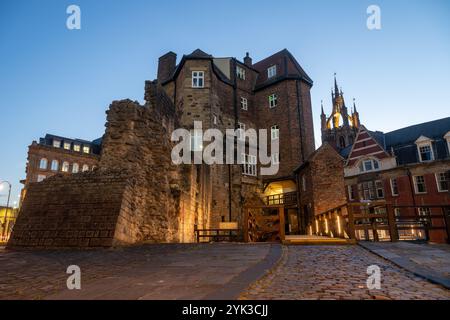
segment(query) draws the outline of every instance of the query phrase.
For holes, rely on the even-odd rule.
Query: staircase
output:
[[[345,245],[356,244],[356,240],[352,239],[332,238],[331,237],[308,235],[286,235],[285,239],[282,244],[289,245]]]

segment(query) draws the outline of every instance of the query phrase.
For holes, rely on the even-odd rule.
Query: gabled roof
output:
[[[209,59],[213,58],[213,56],[209,54],[206,53],[200,49],[196,49],[190,54],[183,57],[185,57],[191,59]]]
[[[348,156],[346,165],[352,166],[362,158],[369,157],[373,157],[378,159],[382,159],[386,158],[391,157],[386,151],[382,145],[378,142],[364,126],[361,126],[358,131],[355,141],[350,152]]]
[[[387,149],[400,145],[412,144],[422,135],[434,140],[438,139],[442,139],[446,133],[450,131],[450,117],[440,119],[415,125],[389,132],[385,134],[386,145]]]

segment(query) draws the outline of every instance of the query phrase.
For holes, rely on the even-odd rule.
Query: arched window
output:
[[[84,164],[82,168],[82,171],[85,172],[89,170],[89,166],[86,164]]]
[[[345,139],[342,135],[339,139],[339,144],[340,148],[345,148],[346,144],[345,141]]]
[[[69,163],[66,161],[64,161],[62,165],[62,171],[64,172],[68,172],[69,170]]]
[[[363,159],[365,160],[361,160],[359,164],[359,168],[360,172],[367,172],[374,171],[378,170],[380,166],[378,160],[372,159]]]
[[[51,166],[51,170],[56,171],[58,171],[59,165],[59,164],[58,160],[52,160]]]
[[[39,168],[42,169],[47,169],[48,161],[46,158],[42,158],[40,161],[40,163]]]
[[[78,173],[79,169],[79,165],[76,163],[74,163],[72,169],[72,173]]]

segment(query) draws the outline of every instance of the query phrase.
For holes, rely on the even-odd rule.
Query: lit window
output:
[[[90,153],[90,147],[88,146],[83,146],[83,152],[86,153]]]
[[[273,94],[269,96],[269,107],[272,108],[276,107],[277,105],[277,95],[275,94]]]
[[[379,169],[379,163],[377,160],[371,159],[367,159],[369,160],[364,160],[359,163],[359,168],[360,172],[367,172],[374,171]]]
[[[40,163],[39,168],[42,169],[47,169],[48,162],[46,158],[42,158],[40,161]]]
[[[202,71],[193,71],[192,74],[192,87],[195,88],[203,88],[204,86],[204,72]]]
[[[416,193],[426,193],[427,191],[425,182],[424,177],[425,176],[415,176],[414,179],[414,184]]]
[[[241,97],[241,106],[242,110],[248,110],[248,102],[247,98]]]
[[[89,166],[85,164],[84,164],[82,168],[82,172],[85,172],[89,170]]]
[[[79,171],[79,165],[76,163],[74,163],[72,169],[72,173],[78,173]]]
[[[240,122],[238,122],[237,137],[240,140],[244,140],[245,138],[245,124]]]
[[[278,139],[279,137],[279,126],[277,125],[273,125],[271,128],[271,139],[274,140]]]
[[[74,147],[74,151],[79,152],[80,152],[81,148],[82,147],[78,144],[75,144]]]
[[[37,182],[43,182],[41,181],[45,180],[46,176],[44,175],[38,175],[37,180]]]
[[[245,80],[245,69],[241,67],[237,66],[236,73],[238,78],[244,80]]]
[[[192,130],[191,133],[191,151],[202,151],[203,149],[203,138],[201,130]]]
[[[67,142],[64,142],[64,146],[63,144],[64,148],[64,149],[69,150],[70,150],[71,144]]]
[[[430,215],[430,208],[428,207],[421,207],[419,208],[418,209],[418,214],[420,218],[418,219],[423,222],[427,222]]]
[[[449,174],[447,173],[437,173],[436,176],[437,184],[439,193],[440,192],[445,192],[449,191],[449,186],[448,188],[449,182]]]
[[[242,154],[242,161],[243,165],[242,166],[244,175],[256,176],[256,156],[246,154]]]
[[[276,76],[277,70],[276,65],[274,65],[270,67],[267,70],[268,73],[268,77],[269,79],[275,76]]]
[[[431,147],[431,145],[422,145],[424,146],[419,146],[420,161],[422,162],[429,161],[433,160],[433,153]]]
[[[377,198],[384,198],[384,190],[382,181],[377,181],[375,182]]]
[[[399,208],[395,208],[394,210],[394,214],[396,218],[397,223],[400,219],[399,218],[401,215],[401,209]]]
[[[360,184],[358,184],[359,198],[363,200],[371,200],[375,199],[375,193],[374,182],[372,181],[368,181],[370,182],[364,182]]]
[[[63,161],[62,167],[62,171],[64,172],[68,172],[69,170],[69,163],[65,161],[64,163]]]
[[[272,159],[272,164],[279,164],[280,162],[279,158],[279,154],[280,153],[277,152],[273,153],[271,157]]]
[[[390,180],[391,184],[391,188],[392,194],[393,196],[397,196],[399,195],[398,188],[397,179],[392,179]]]
[[[52,160],[51,166],[51,170],[54,171],[58,171],[59,165],[59,164],[58,160]]]
[[[58,148],[62,147],[61,146],[61,141],[59,140],[53,140],[53,147]]]

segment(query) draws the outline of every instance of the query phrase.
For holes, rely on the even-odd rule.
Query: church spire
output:
[[[334,75],[334,90],[335,96],[336,98],[339,94],[339,91],[337,83],[336,74],[335,72]]]

